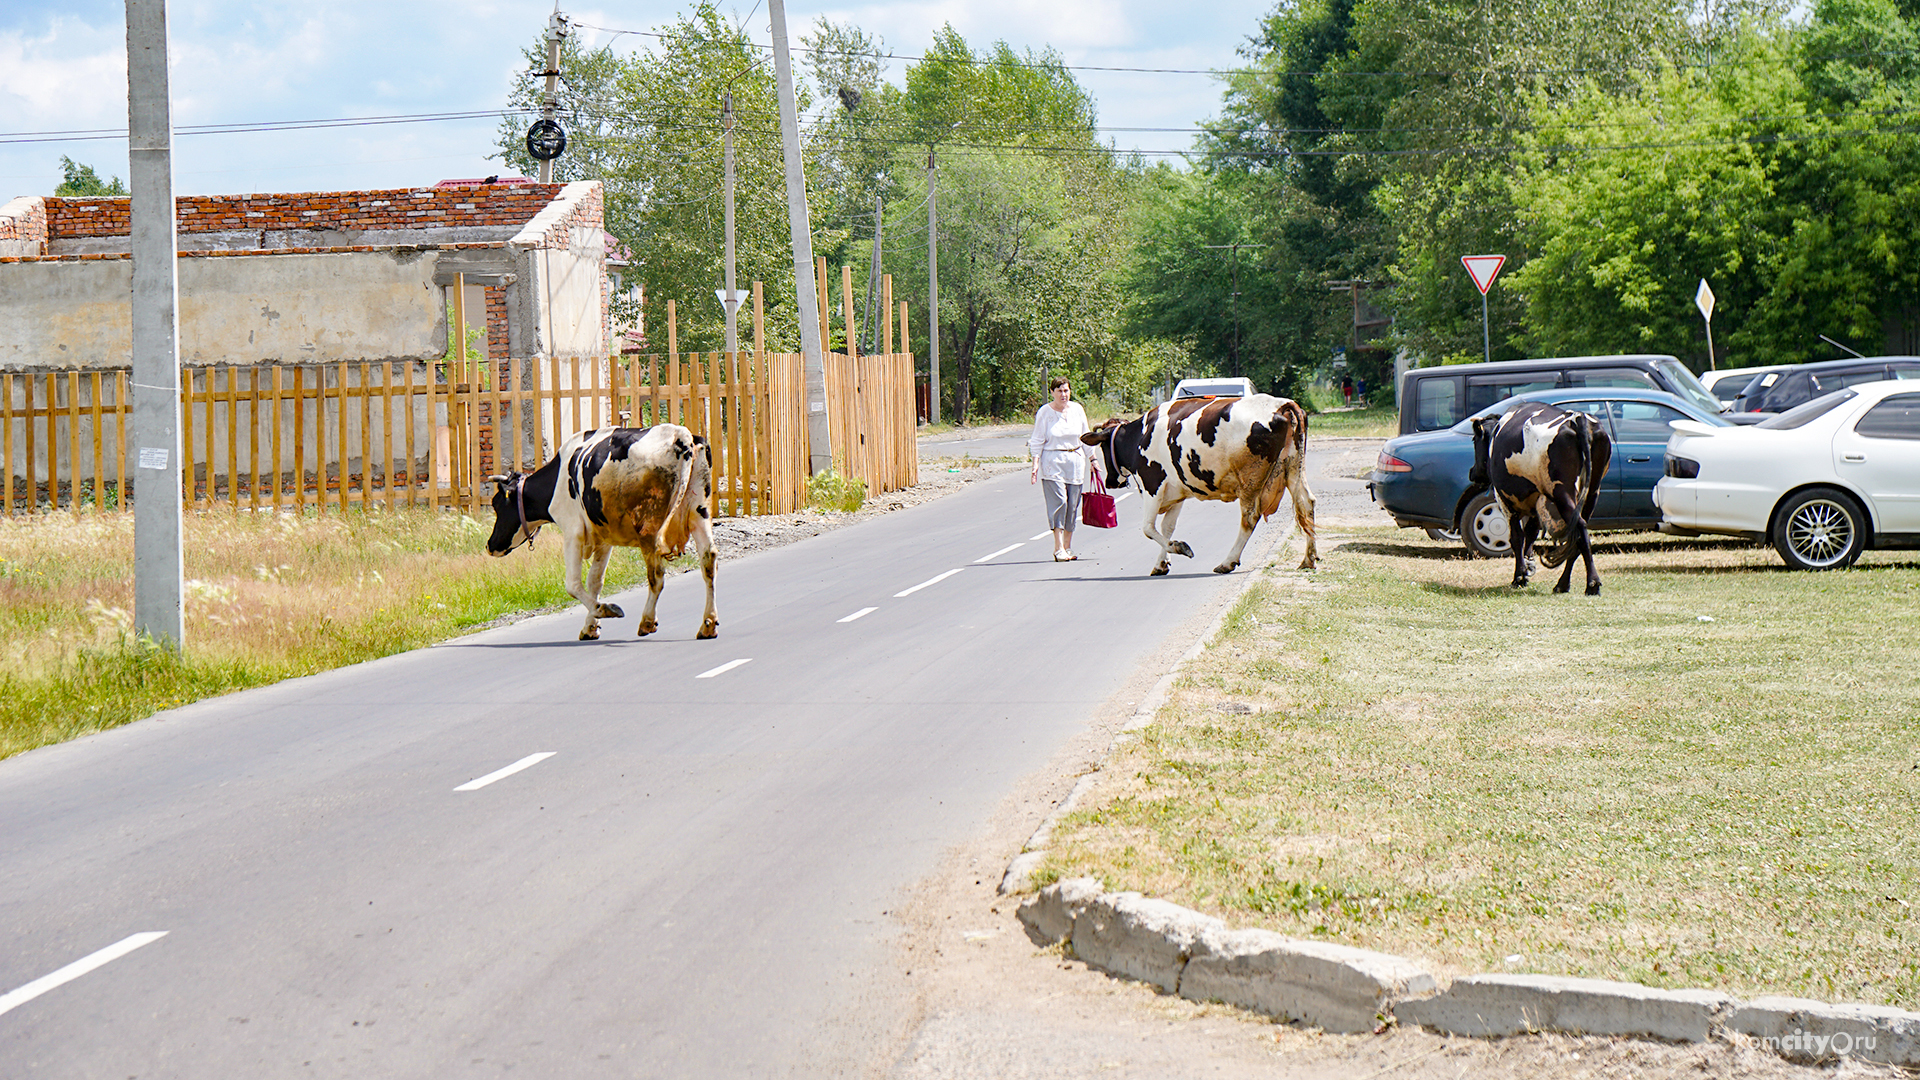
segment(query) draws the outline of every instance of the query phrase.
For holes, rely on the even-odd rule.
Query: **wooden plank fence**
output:
[[[182,369],[182,480],[186,505],[197,509],[300,510],[431,505],[479,512],[490,500],[489,473],[535,469],[573,431],[609,424],[681,423],[709,440],[715,460],[714,514],[788,513],[804,504],[808,467],[803,364],[798,354],[671,353],[651,356],[515,358],[479,366],[373,363]],[[9,515],[49,509],[124,509],[128,487],[129,370],[111,369],[0,373],[0,505]],[[828,355],[828,411],[836,468],[866,482],[871,493],[895,490],[917,482],[912,357]]]

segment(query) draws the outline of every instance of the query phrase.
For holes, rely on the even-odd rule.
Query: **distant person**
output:
[[[1069,380],[1060,376],[1049,383],[1051,400],[1037,411],[1029,446],[1032,468],[1029,482],[1042,484],[1048,522],[1054,538],[1054,561],[1073,561],[1078,558],[1071,550],[1072,533],[1080,512],[1081,493],[1092,467],[1080,438],[1090,430],[1083,408],[1071,399]]]
[[[1366,385],[1363,377],[1358,377],[1354,379],[1354,397],[1358,401],[1362,408],[1366,408]]]
[[[1353,380],[1350,376],[1343,376],[1341,387],[1345,401],[1347,406],[1351,407],[1353,400],[1355,388]]]

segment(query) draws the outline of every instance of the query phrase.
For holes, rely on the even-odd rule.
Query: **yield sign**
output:
[[[1504,264],[1505,258],[1503,254],[1461,256],[1461,261],[1466,268],[1479,291],[1485,296]]]

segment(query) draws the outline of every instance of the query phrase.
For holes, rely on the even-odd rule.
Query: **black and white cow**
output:
[[[551,523],[563,533],[567,591],[587,609],[580,640],[598,639],[600,618],[620,618],[625,612],[598,599],[612,546],[639,547],[645,557],[649,595],[637,632],[642,637],[657,630],[655,608],[664,583],[667,559],[682,553],[690,538],[698,553],[707,591],[705,616],[697,638],[716,638],[718,622],[714,602],[715,560],[708,506],[711,489],[711,453],[706,441],[680,425],[664,424],[646,428],[600,428],[571,435],[551,460],[532,473],[488,477],[497,486],[492,501],[497,521],[487,544],[488,554],[501,558],[523,543],[530,543],[543,524]],[[583,558],[592,558],[583,582]]]
[[[1566,411],[1546,403],[1524,402],[1498,417],[1483,417],[1473,421],[1475,462],[1469,475],[1474,484],[1490,484],[1508,520],[1511,545],[1516,559],[1514,587],[1528,585],[1535,542],[1544,527],[1552,545],[1540,552],[1541,561],[1548,569],[1566,563],[1554,592],[1569,592],[1575,551],[1585,560],[1586,596],[1598,595],[1602,586],[1595,569],[1587,524],[1611,458],[1611,440],[1605,429],[1586,413]]]
[[[1152,576],[1168,574],[1170,552],[1193,557],[1190,546],[1171,537],[1185,499],[1240,502],[1242,531],[1225,560],[1213,569],[1224,574],[1237,568],[1244,548],[1258,522],[1276,512],[1282,492],[1291,493],[1296,520],[1307,542],[1301,569],[1311,569],[1316,563],[1314,499],[1305,482],[1304,465],[1307,418],[1304,408],[1290,399],[1257,394],[1244,397],[1183,398],[1156,407],[1132,422],[1111,421],[1082,437],[1083,443],[1101,446],[1105,476],[1115,485],[1137,475],[1145,495],[1144,534],[1161,548]]]

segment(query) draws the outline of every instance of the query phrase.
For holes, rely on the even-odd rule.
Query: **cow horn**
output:
[[[514,478],[512,475],[505,475],[495,474],[487,477],[485,482],[502,484],[511,483]]]

